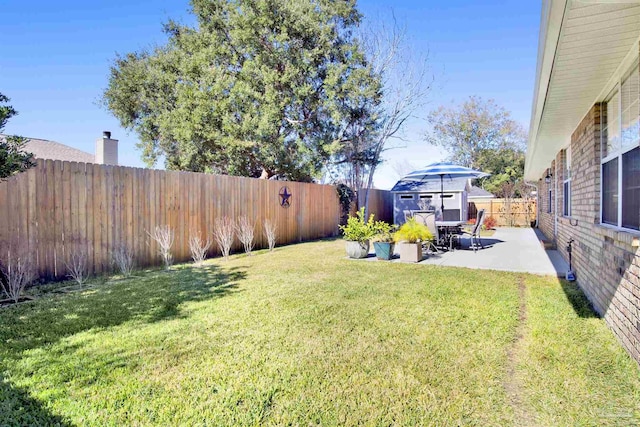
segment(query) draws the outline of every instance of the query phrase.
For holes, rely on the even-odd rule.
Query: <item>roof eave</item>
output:
[[[556,53],[568,0],[543,0],[542,8],[537,61],[536,77],[529,133],[529,138],[525,160],[525,169],[524,176],[526,180],[537,180],[545,168],[533,161],[538,148],[537,137],[551,76]]]

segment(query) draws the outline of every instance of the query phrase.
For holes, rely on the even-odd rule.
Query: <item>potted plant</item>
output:
[[[346,241],[346,249],[348,257],[357,259],[367,257],[370,246],[370,240],[373,236],[375,232],[374,227],[374,216],[370,215],[369,219],[365,220],[364,208],[361,208],[355,217],[349,217],[345,226],[339,226],[343,233],[343,236]]]
[[[417,222],[414,218],[409,218],[399,229],[394,235],[395,242],[399,243],[399,251],[401,261],[414,262],[418,262],[422,260],[422,242],[428,241],[433,239],[433,236],[427,227],[423,224]]]
[[[393,226],[383,221],[375,221],[374,228],[375,234],[372,239],[376,256],[379,260],[389,260],[393,257],[395,245],[393,237]]]

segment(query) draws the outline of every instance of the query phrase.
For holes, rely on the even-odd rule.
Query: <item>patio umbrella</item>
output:
[[[445,176],[451,179],[454,178],[481,178],[489,176],[490,174],[455,164],[444,162],[437,162],[429,165],[422,169],[411,172],[402,179],[423,181],[440,177],[441,187],[441,215],[444,215],[443,182]]]

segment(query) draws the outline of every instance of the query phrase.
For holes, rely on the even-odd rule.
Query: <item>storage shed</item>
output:
[[[441,181],[438,177],[434,179],[422,180],[414,180],[404,178],[397,182],[391,190],[393,194],[394,224],[402,224],[406,221],[406,217],[413,211],[435,211],[437,220],[452,221],[467,221],[468,202],[467,197],[470,187],[469,180],[465,178],[449,178],[445,177],[442,183],[442,199],[441,195]],[[444,213],[440,213],[442,204],[444,204]]]

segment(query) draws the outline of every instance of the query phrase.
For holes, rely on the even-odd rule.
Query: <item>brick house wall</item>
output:
[[[591,302],[595,310],[601,315],[628,352],[640,363],[640,250],[636,245],[639,234],[619,230],[600,224],[600,132],[601,114],[607,114],[603,104],[595,104],[586,115],[571,136],[571,217],[563,217],[563,185],[566,156],[564,151],[558,152],[550,167],[553,174],[552,182],[548,186],[545,182],[546,171],[538,182],[541,205],[539,227],[549,240],[554,240],[563,257],[568,260],[567,245],[569,239],[573,238],[573,268],[576,274],[578,284]],[[548,213],[548,188],[553,189],[552,212]],[[554,218],[556,205],[558,210],[557,232],[554,236]]]

